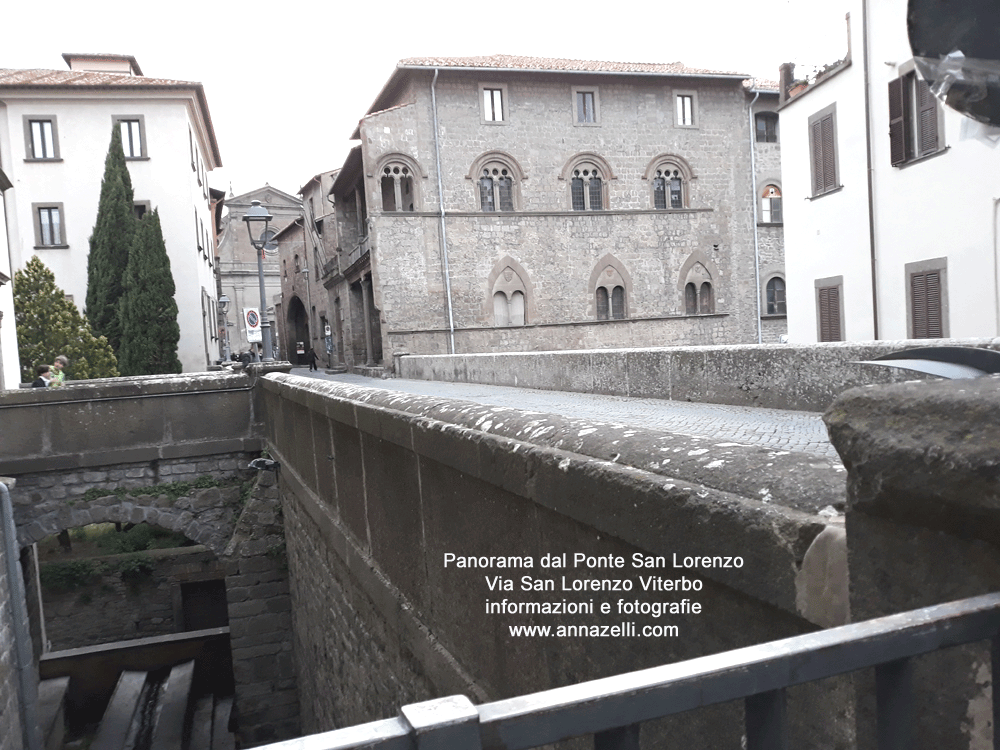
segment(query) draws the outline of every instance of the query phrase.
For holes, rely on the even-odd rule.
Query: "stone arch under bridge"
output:
[[[69,501],[45,497],[44,493],[36,491],[13,492],[15,522],[19,545],[22,549],[50,535],[91,524],[113,522],[155,525],[179,533],[211,550],[219,558],[225,557],[233,539],[240,508],[241,485],[195,488],[176,499],[166,492],[158,494],[105,494],[89,500],[87,495]]]

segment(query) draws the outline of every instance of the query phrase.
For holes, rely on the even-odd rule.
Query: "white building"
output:
[[[1000,200],[1000,151],[995,147],[997,134],[936,101],[917,72],[907,36],[907,2],[899,0],[863,4],[857,0],[844,4],[850,12],[845,58],[829,66],[803,89],[783,65],[781,87],[792,95],[780,110],[789,340],[794,341],[991,337],[1000,335],[1000,279],[997,274],[997,207]]]
[[[203,87],[197,83],[144,77],[133,56],[65,54],[69,71],[0,69],[0,165],[14,186],[4,192],[10,265],[16,272],[35,254],[55,273],[56,282],[82,310],[86,298],[88,242],[95,222],[105,158],[113,127],[120,127],[138,213],[158,208],[175,283],[181,335],[178,355],[185,371],[201,371],[218,356],[214,238],[207,173],[222,164]],[[18,382],[16,345],[5,339],[2,350],[7,387]],[[0,331],[9,338],[14,326],[2,326]]]

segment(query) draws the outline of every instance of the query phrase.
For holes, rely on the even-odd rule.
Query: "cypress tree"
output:
[[[66,370],[66,379],[85,379],[118,376],[117,365],[114,353],[105,337],[95,337],[88,322],[56,284],[54,274],[34,255],[22,270],[15,273],[13,285],[14,304],[22,382],[34,381],[34,366],[41,364],[51,364],[57,355],[65,355],[71,360]]]
[[[118,352],[122,375],[137,375],[178,373],[182,370],[177,354],[180,332],[177,320],[178,310],[174,296],[175,288],[157,209],[151,213],[146,215],[138,224],[124,276],[124,290],[119,309],[119,324],[122,335],[121,344]]]
[[[95,226],[89,241],[90,245],[88,260],[88,284],[85,313],[95,333],[106,336],[115,351],[119,349],[121,337],[118,309],[123,290],[122,279],[135,232],[134,194],[123,151],[119,127],[114,125],[106,159]]]

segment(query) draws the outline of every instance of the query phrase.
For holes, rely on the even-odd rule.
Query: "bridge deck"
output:
[[[718,439],[774,449],[814,454],[838,461],[837,453],[829,441],[826,429],[819,413],[714,404],[662,400],[473,384],[400,379],[378,380],[358,375],[311,372],[306,368],[293,368],[292,374],[350,384],[420,395],[454,398],[486,405],[505,406],[558,415],[616,423],[685,435]]]

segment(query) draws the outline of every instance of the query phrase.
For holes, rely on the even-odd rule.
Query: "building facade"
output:
[[[991,337],[1000,335],[1000,278],[996,264],[1000,162],[994,130],[969,119],[940,103],[931,93],[914,59],[907,36],[907,4],[902,0],[877,3],[848,2],[846,54],[810,81],[795,81],[793,69],[783,66],[780,123],[783,139],[782,173],[789,200],[785,214],[790,339],[796,342],[959,337]]]
[[[276,324],[277,312],[274,308],[274,299],[281,294],[281,274],[277,236],[301,215],[301,203],[297,198],[269,185],[237,196],[229,196],[224,200],[227,212],[222,218],[218,247],[219,294],[229,298],[228,309],[220,317],[220,328],[228,334],[228,352],[237,354],[259,348],[248,342],[244,309],[260,309],[260,291],[257,252],[251,244],[246,222],[242,220],[253,200],[257,200],[274,217],[269,225],[262,266],[269,320],[273,334],[280,331]],[[226,356],[226,336],[220,336],[221,346],[218,357]],[[282,339],[280,333],[273,338],[275,347]]]
[[[744,75],[686,68],[682,66],[498,57],[402,60],[353,135],[358,141],[332,183],[340,250],[331,254],[325,277],[334,329],[343,331],[342,354],[346,366],[388,365],[394,352],[432,353],[738,343],[774,340],[785,331],[783,307],[766,308],[766,283],[783,276],[775,86],[760,85]]]
[[[88,243],[95,222],[104,162],[113,127],[120,130],[134,192],[137,215],[157,208],[176,286],[181,336],[178,353],[184,371],[202,371],[217,355],[215,244],[207,174],[222,162],[202,84],[144,77],[135,58],[117,55],[66,55],[69,71],[0,69],[0,164],[13,186],[4,192],[9,258],[13,272],[19,270],[35,254],[55,273],[56,282],[82,310],[86,296]],[[4,361],[9,360],[9,346],[4,347]]]

